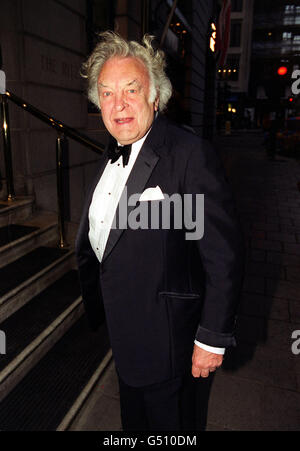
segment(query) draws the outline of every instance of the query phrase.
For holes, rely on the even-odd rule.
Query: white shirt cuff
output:
[[[216,354],[222,355],[226,352],[225,351],[226,348],[213,347],[199,342],[196,340],[194,340],[194,343],[201,348],[209,352],[215,353]]]

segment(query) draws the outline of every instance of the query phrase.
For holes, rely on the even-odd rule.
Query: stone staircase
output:
[[[49,212],[35,211],[33,198],[23,197],[11,202],[0,201],[0,325],[1,337],[5,336],[5,353],[0,354],[0,430],[66,430],[81,408],[111,357],[107,332],[105,325],[96,333],[90,332],[85,320],[77,273],[73,246],[63,249],[58,249],[57,222],[56,216]]]

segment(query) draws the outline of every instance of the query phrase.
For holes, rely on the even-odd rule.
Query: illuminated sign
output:
[[[212,52],[215,52],[216,42],[216,25],[213,23],[211,23],[211,31],[210,44],[210,48]]]

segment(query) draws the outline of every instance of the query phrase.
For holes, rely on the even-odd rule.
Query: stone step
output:
[[[11,201],[0,201],[0,227],[2,227],[10,224],[19,222],[28,218],[33,214],[34,208],[34,197],[18,197]]]
[[[55,282],[36,296],[29,302],[0,324],[0,330],[5,334],[6,340],[6,346],[5,355],[1,355],[0,360],[0,401],[2,401],[19,382],[78,319],[83,313],[83,306],[81,297],[77,271],[71,270],[66,273]]]
[[[112,357],[112,352],[110,349],[111,357],[94,385],[93,389],[89,391],[89,395],[85,400],[80,409],[75,409],[71,410],[69,415],[63,420],[57,431],[115,431],[122,431],[120,404],[119,386],[117,373],[114,360]],[[103,358],[102,368],[110,356],[109,352],[104,360]],[[98,372],[100,374],[100,367]]]
[[[33,297],[37,295],[55,281],[67,271],[71,269],[75,268],[75,263],[74,250],[60,249],[56,247],[56,243],[49,243],[47,247],[44,246],[38,247],[32,251],[0,269],[0,321],[2,322],[24,305]]]
[[[29,219],[20,223],[15,223],[0,227],[0,268],[5,266],[21,257],[27,253],[40,246],[45,245],[49,242],[59,241],[58,240],[57,218],[53,213],[41,212],[37,212]]]
[[[89,410],[91,402],[97,398],[97,389],[102,382],[108,370],[111,366],[113,362],[112,351],[110,348],[96,369],[87,382],[85,386],[81,391],[75,401],[66,414],[56,429],[56,431],[65,431],[76,430],[76,425],[81,420],[78,420],[86,415],[86,409]],[[107,402],[111,403],[111,399],[107,398]],[[107,409],[105,413],[107,416]],[[75,425],[74,429],[71,428]]]
[[[62,422],[66,423],[66,417],[78,399],[85,390],[94,374],[100,369],[103,361],[109,362],[109,341],[107,329],[104,323],[96,333],[89,330],[85,317],[81,317],[53,347],[42,358],[1,402],[0,417],[0,431],[54,431],[58,428],[62,429]]]

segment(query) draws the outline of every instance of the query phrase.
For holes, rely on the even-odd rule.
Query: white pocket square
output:
[[[156,188],[147,188],[141,195],[139,199],[139,201],[148,201],[164,199],[164,196],[159,186],[154,187]]]

